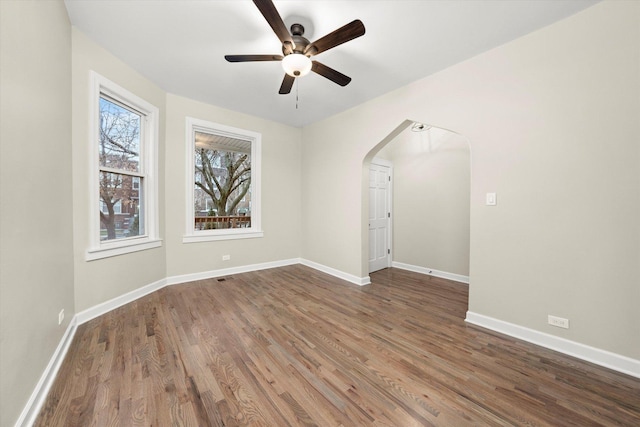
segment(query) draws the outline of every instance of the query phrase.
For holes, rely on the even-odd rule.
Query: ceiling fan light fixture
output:
[[[293,77],[301,77],[307,74],[311,71],[312,66],[312,62],[310,58],[302,54],[298,53],[293,53],[285,56],[282,60],[282,66],[285,72],[289,75]]]

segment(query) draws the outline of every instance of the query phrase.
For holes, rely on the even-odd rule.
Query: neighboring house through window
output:
[[[152,105],[96,73],[92,72],[91,117],[91,168],[92,183],[90,198],[90,246],[87,252],[87,259],[91,260],[161,246],[158,234],[157,181],[157,159],[158,109]]]
[[[262,237],[260,217],[260,178],[261,134],[192,118],[187,118],[186,124],[187,162],[187,217],[186,232],[183,242],[188,243],[199,241]]]

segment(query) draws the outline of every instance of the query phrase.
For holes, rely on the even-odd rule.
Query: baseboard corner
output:
[[[465,322],[535,344],[579,359],[635,377],[640,379],[640,361],[632,358],[549,334],[487,316],[467,310]]]
[[[362,286],[367,285],[371,283],[370,278],[368,275],[364,277],[360,277],[338,270],[334,268],[323,265],[306,259],[300,259],[300,264],[301,264],[314,269],[325,273],[335,277],[349,282],[357,285]]]
[[[466,284],[469,284],[469,276],[462,275],[433,269],[394,261],[392,263],[392,267],[423,274],[446,279]]]
[[[60,341],[27,402],[16,422],[14,427],[27,427],[33,425],[47,396],[50,389],[54,382],[60,367],[74,338],[78,324],[76,315],[74,316],[69,323]]]

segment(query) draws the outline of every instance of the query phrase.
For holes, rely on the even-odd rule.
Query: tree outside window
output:
[[[159,233],[158,184],[158,155],[159,109],[138,96],[91,70],[89,99],[90,161],[88,167],[89,184],[88,203],[88,245],[84,260],[92,261],[160,247],[162,243]]]
[[[112,240],[136,236],[144,234],[144,224],[140,217],[140,203],[143,174],[140,160],[141,114],[120,104],[102,95],[99,101],[99,175],[100,211],[100,240]]]
[[[250,200],[251,176],[251,142],[201,132],[195,132],[195,151],[194,208],[196,216],[225,217],[224,219],[209,222],[201,221],[207,229],[231,228],[235,225],[242,226],[250,226],[251,205]],[[234,216],[245,216],[246,221],[234,220]]]
[[[186,124],[187,148],[189,152],[187,159],[187,216],[186,233],[182,242],[189,243],[205,241],[262,237],[260,207],[260,185],[261,135],[255,132],[231,127],[198,119],[187,117]]]

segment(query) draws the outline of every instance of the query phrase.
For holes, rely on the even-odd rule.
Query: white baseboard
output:
[[[50,360],[26,404],[15,425],[17,427],[25,427],[33,425],[56,377],[58,371],[65,357],[77,329],[77,322],[74,316],[71,320]]]
[[[514,324],[476,313],[468,311],[466,317],[465,321],[471,324],[479,326],[535,344],[611,369],[625,374],[640,378],[640,360],[634,359],[604,350],[524,327]]]
[[[167,286],[194,281],[253,271],[290,265],[299,263],[298,259],[280,261],[249,265],[182,275],[168,277],[142,287],[85,310],[76,314],[77,324],[82,324],[90,320],[131,302]]]
[[[392,263],[392,267],[410,271],[442,278],[462,283],[469,284],[469,276],[466,276],[453,273],[446,272],[424,267],[407,264],[393,261]]]
[[[55,379],[58,370],[69,348],[78,326],[115,309],[165,287],[171,285],[241,273],[304,263],[300,258],[242,266],[164,278],[77,313],[72,319],[52,357],[15,425],[17,427],[27,427],[33,424]],[[322,271],[332,274],[331,270],[342,278],[350,276],[325,266]],[[309,262],[310,264],[319,265]]]
[[[299,258],[277,261],[227,268],[183,275],[171,276],[166,279],[168,285],[172,285],[194,281],[201,280],[249,272],[292,265],[301,263]]]
[[[167,286],[193,281],[297,264],[301,264],[360,286],[371,284],[370,277],[358,277],[324,265],[304,259],[295,258],[287,260],[277,261],[169,277],[157,281],[80,312],[73,317],[53,355],[16,423],[15,427],[25,427],[33,424],[53,383],[79,325],[119,307]],[[636,377],[640,378],[640,361],[554,336],[472,312],[467,312],[466,322],[473,324],[545,347]],[[469,283],[468,277],[394,262],[394,267],[445,278],[464,283]]]
[[[300,259],[299,263],[309,267],[328,274],[341,279],[355,284],[361,286],[367,285],[371,283],[369,276],[362,277],[358,277],[324,265],[308,260],[304,259]]]
[[[77,313],[75,317],[77,321],[78,325],[82,324],[115,309],[156,291],[166,286],[167,284],[167,279],[165,278],[152,283],[119,296],[105,302],[99,304]]]
[[[97,305],[76,314],[75,319],[78,325],[85,323],[88,321],[167,286],[199,280],[202,280],[219,277],[297,264],[302,264],[358,285],[365,285],[370,283],[369,277],[359,278],[329,267],[306,260],[295,258],[291,259],[248,265],[181,275],[167,277]]]

